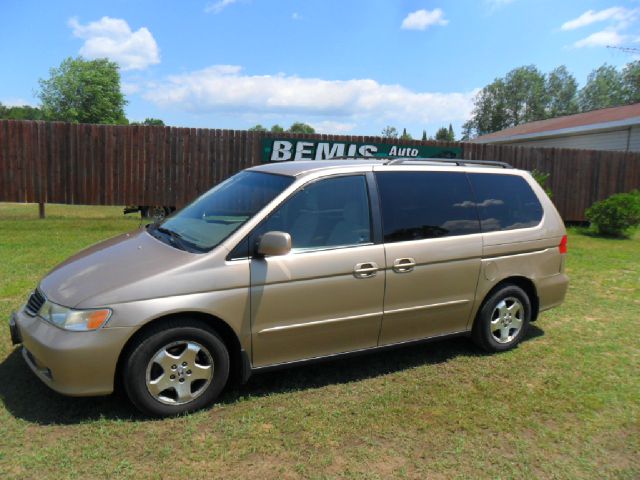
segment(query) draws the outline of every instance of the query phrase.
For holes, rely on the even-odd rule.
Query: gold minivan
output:
[[[563,222],[549,198],[529,173],[497,162],[423,159],[379,160],[286,161],[251,168],[234,175],[160,223],[99,243],[73,256],[50,272],[9,321],[13,343],[22,345],[23,358],[42,381],[60,393],[77,396],[109,394],[120,383],[135,406],[146,413],[163,416],[199,409],[213,402],[231,378],[247,379],[251,374],[273,368],[456,335],[470,335],[482,349],[497,352],[516,347],[540,312],[562,303],[569,283],[564,268],[567,239]]]

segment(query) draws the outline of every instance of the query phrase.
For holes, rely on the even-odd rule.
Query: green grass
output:
[[[339,478],[640,478],[640,238],[612,240],[570,233],[568,268],[571,284],[565,305],[543,314],[518,349],[499,355],[483,355],[464,338],[252,377],[247,385],[226,392],[219,404],[193,415],[160,421],[141,418],[121,397],[65,398],[50,391],[28,370],[17,350],[11,347],[7,327],[0,328],[0,478]],[[47,220],[37,220],[37,205],[0,204],[0,317],[5,320],[49,269],[82,247],[139,226],[139,218],[125,218],[118,207],[47,206]]]

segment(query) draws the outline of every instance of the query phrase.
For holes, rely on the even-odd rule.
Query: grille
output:
[[[33,316],[37,315],[40,309],[45,302],[45,298],[43,294],[37,289],[36,289],[29,298],[25,307],[25,310],[28,315]]]

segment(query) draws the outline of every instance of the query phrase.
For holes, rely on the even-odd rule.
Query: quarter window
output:
[[[318,249],[367,244],[372,242],[368,194],[365,176],[360,175],[328,178],[311,183],[295,193],[253,232],[253,244],[263,234],[269,231],[281,231],[289,233],[292,238],[292,252]]]
[[[487,232],[530,227],[536,226],[541,220],[543,215],[543,209],[538,199],[525,179],[519,176],[502,174],[470,173],[468,175],[476,196],[483,231]]]
[[[464,173],[452,172],[381,172],[376,174],[381,200],[384,236],[385,242],[397,242],[476,233],[480,231],[480,225],[471,189]]]

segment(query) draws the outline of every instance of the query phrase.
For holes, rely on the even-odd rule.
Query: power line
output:
[[[639,54],[640,52],[640,48],[625,47],[621,47],[617,46],[607,45],[606,48],[612,49],[616,49],[626,53],[635,54]]]

